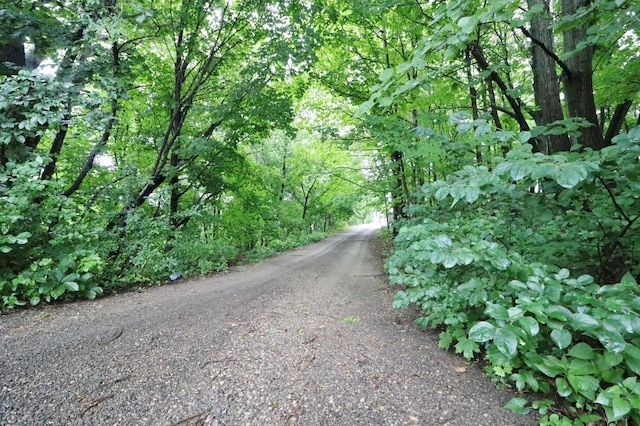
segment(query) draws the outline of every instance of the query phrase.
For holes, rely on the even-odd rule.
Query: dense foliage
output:
[[[263,257],[276,251],[313,241],[350,221],[360,201],[364,177],[360,171],[360,160],[326,138],[319,120],[304,120],[315,103],[332,103],[332,96],[305,76],[312,65],[319,39],[309,20],[313,15],[307,5],[296,2],[260,1],[213,2],[198,0],[171,2],[33,1],[13,2],[0,10],[0,148],[0,309],[74,298],[90,298],[122,288],[225,269],[230,262]]]
[[[638,289],[640,244],[640,109],[640,4],[630,0],[459,0],[439,1],[361,0],[111,1],[77,0],[35,2],[22,0],[0,10],[0,40],[0,288],[2,308],[79,297],[93,298],[107,290],[221,269],[241,257],[255,258],[312,240],[354,218],[363,219],[374,204],[392,220],[396,243],[388,265],[392,283],[399,286],[394,306],[418,305],[423,313],[418,323],[441,330],[441,347],[487,361],[487,372],[497,381],[523,392],[508,405],[516,411],[540,410],[542,424],[640,423],[640,293]]]
[[[637,128],[629,134],[618,136],[614,145],[597,152],[555,154],[551,156],[531,152],[530,144],[508,153],[491,172],[484,166],[468,166],[442,180],[422,186],[422,196],[427,206],[415,206],[396,237],[396,248],[388,263],[393,283],[404,286],[394,299],[395,306],[402,308],[413,302],[422,308],[421,325],[441,329],[440,344],[446,349],[452,346],[467,359],[474,358],[481,350],[489,364],[487,371],[502,382],[513,382],[517,389],[552,394],[551,399],[537,398],[533,406],[546,414],[555,394],[565,398],[581,410],[571,412],[585,423],[600,417],[585,414],[603,407],[609,422],[629,417],[640,421],[640,383],[636,384],[640,369],[640,288],[635,279],[640,271],[634,260],[639,255],[634,225],[640,217],[640,204],[636,189],[640,181],[637,164],[640,153],[640,133]],[[513,408],[525,411],[526,398],[511,402]]]
[[[517,411],[540,410],[542,424],[571,424],[640,422],[640,301],[638,256],[640,217],[640,137],[637,108],[640,89],[636,76],[640,66],[638,3],[623,1],[505,1],[375,2],[379,7],[352,2],[342,21],[355,32],[369,31],[367,41],[355,42],[353,61],[365,59],[378,73],[360,74],[372,90],[360,104],[361,130],[371,137],[379,155],[377,180],[394,214],[395,248],[387,263],[392,283],[401,286],[394,303],[397,308],[415,304],[421,308],[420,324],[440,330],[440,343],[470,359],[482,356],[488,363],[487,372],[497,381],[523,392],[523,397],[512,400],[508,406]],[[355,100],[362,92],[352,91]]]

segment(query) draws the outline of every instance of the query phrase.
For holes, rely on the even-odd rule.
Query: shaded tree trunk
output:
[[[408,198],[406,195],[408,192],[406,181],[406,177],[404,169],[404,161],[403,159],[404,155],[401,151],[395,150],[391,156],[393,173],[395,178],[395,187],[392,193],[392,207],[395,221],[400,218],[406,217],[405,209],[408,203]]]
[[[532,62],[534,95],[537,108],[533,115],[537,125],[546,125],[564,118],[560,96],[559,80],[556,70],[556,58],[554,54],[554,43],[549,0],[527,0],[529,10],[539,5],[543,6],[543,12],[534,15],[530,21],[531,29],[530,34],[526,29],[520,28],[532,41]],[[569,151],[571,144],[568,135],[542,135],[538,137],[534,146],[535,151],[547,154],[559,151]]]
[[[567,108],[570,117],[586,119],[592,126],[583,129],[578,141],[581,145],[598,150],[604,147],[604,139],[598,122],[593,90],[593,59],[594,49],[591,44],[581,48],[580,44],[587,40],[587,25],[583,24],[568,29],[563,32],[563,40],[565,52],[568,56],[565,62],[570,72],[563,73],[563,78]],[[581,7],[589,5],[590,0],[562,0],[562,13],[563,17],[574,15]]]
[[[626,116],[633,102],[631,99],[627,99],[624,103],[617,105],[608,127],[607,132],[604,139],[604,145],[608,146],[612,144],[612,139],[620,133],[623,124]]]
[[[503,112],[507,113],[513,117],[517,122],[521,131],[528,131],[530,128],[523,113],[520,99],[513,97],[510,93],[511,91],[505,82],[496,71],[491,70],[488,62],[479,44],[476,42],[470,46],[470,51],[477,63],[479,68],[483,71],[490,71],[489,78],[499,87],[511,108],[511,111],[503,110]],[[495,107],[498,108],[497,104]]]
[[[5,65],[6,62],[14,64],[17,67],[26,67],[26,54],[23,42],[20,40],[12,39],[5,43],[0,43],[0,75],[10,75],[17,74],[17,70]]]

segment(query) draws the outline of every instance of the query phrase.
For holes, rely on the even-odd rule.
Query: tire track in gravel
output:
[[[0,425],[490,425],[535,425],[537,419],[508,412],[502,407],[514,394],[495,388],[476,365],[437,348],[437,332],[420,332],[412,323],[414,312],[392,310],[392,293],[374,244],[377,228],[362,226],[339,233],[322,242],[279,255],[260,264],[237,267],[226,273],[152,289],[142,293],[130,292],[98,300],[24,310],[0,316]]]

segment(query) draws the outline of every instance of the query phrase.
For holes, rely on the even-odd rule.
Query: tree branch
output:
[[[552,51],[543,43],[529,32],[525,27],[521,26],[517,28],[519,28],[523,34],[539,47],[559,65],[568,78],[572,78],[572,72],[564,62]]]

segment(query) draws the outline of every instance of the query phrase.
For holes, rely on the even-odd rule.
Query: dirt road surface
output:
[[[496,389],[477,365],[437,348],[437,332],[421,332],[412,322],[416,312],[394,310],[391,306],[394,289],[389,287],[375,243],[376,228],[363,225],[335,235],[325,241],[279,255],[256,265],[242,266],[211,277],[90,301],[18,311],[0,317],[0,425],[487,425],[537,425],[536,418],[514,414],[501,407],[514,393]]]

